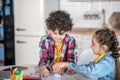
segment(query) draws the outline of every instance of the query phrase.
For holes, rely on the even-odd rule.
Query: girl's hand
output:
[[[72,75],[76,73],[73,71],[73,70],[67,69],[66,73],[69,75]]]
[[[40,76],[41,78],[45,77],[49,77],[50,75],[50,73],[46,66],[42,66],[40,69]]]
[[[57,63],[52,66],[53,72],[53,73],[62,74],[63,74],[65,69],[69,67],[69,63],[67,62],[59,62],[61,63]]]

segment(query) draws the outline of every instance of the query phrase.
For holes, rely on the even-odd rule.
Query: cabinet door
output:
[[[16,35],[15,40],[15,60],[17,65],[24,64],[38,64],[39,60],[39,45],[40,37],[18,37],[20,36],[17,37]]]
[[[15,27],[15,35],[41,35],[45,33],[45,30],[43,24],[44,23],[43,18],[43,0],[14,0],[14,11]]]

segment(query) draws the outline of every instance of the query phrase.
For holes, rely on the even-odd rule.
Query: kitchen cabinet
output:
[[[97,30],[101,28],[102,28],[106,27],[106,24],[108,28],[111,28],[112,29],[109,19],[113,13],[120,12],[120,7],[119,9],[120,1],[118,0],[60,0],[60,8],[61,10],[65,10],[69,12],[70,13],[73,20],[73,24],[74,22],[72,33],[79,34],[92,34]],[[120,31],[118,30],[117,29],[117,33],[120,34]]]
[[[44,16],[43,18],[43,1],[45,0],[14,0],[14,9],[15,17],[14,15],[15,23],[15,35],[26,35],[39,36],[44,34],[45,32],[45,27],[43,25],[44,21],[43,20]]]
[[[14,17],[15,23],[14,21],[15,25],[15,61],[16,61],[15,63],[19,65],[20,64],[38,64],[39,58],[39,43],[41,36],[43,36],[45,33],[45,29],[44,25],[43,25],[45,21],[42,19],[44,19],[43,12],[44,14],[43,8],[44,10],[43,5],[43,1],[45,0],[14,0]]]
[[[17,65],[26,64],[38,64],[39,60],[39,45],[40,37],[28,37],[20,36],[16,36],[15,39],[15,54],[16,52],[15,56],[15,60]]]

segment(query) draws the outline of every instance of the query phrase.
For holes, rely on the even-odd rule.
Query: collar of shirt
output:
[[[111,52],[108,52],[108,53],[103,53],[99,55],[97,58],[94,60],[94,63],[97,63],[99,60],[101,60],[102,58],[107,55],[107,56],[111,54]],[[108,55],[107,54],[108,54]]]

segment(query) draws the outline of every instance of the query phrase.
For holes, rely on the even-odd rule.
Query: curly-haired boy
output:
[[[77,54],[76,49],[77,45],[76,47],[76,42],[74,38],[73,37],[69,35],[69,33],[71,30],[73,25],[72,20],[70,17],[70,13],[69,15],[66,11],[62,11],[58,10],[59,11],[54,11],[50,13],[48,18],[46,19],[46,23],[48,31],[48,35],[43,36],[40,42],[40,61],[38,66],[40,67],[40,73],[41,77],[46,77],[50,76],[50,69],[51,65],[54,65],[55,63],[62,62],[69,62],[76,63],[77,59],[76,54]],[[65,70],[61,70],[57,73],[59,74],[63,74]]]

